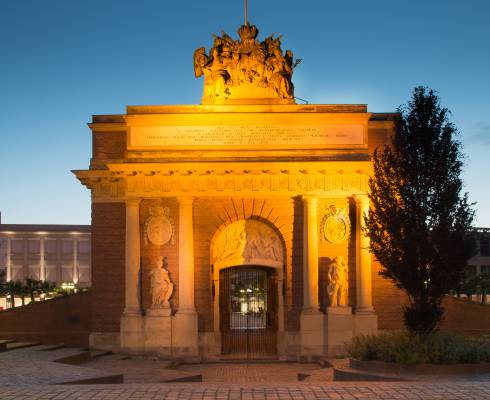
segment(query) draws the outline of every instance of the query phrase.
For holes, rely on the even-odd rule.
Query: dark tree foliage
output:
[[[435,92],[424,87],[418,87],[413,90],[412,97],[406,106],[399,106],[395,130],[391,145],[375,151],[373,156],[374,174],[370,181],[370,193],[371,209],[367,218],[366,231],[371,240],[371,250],[382,266],[381,275],[392,280],[397,287],[406,291],[410,302],[404,313],[405,325],[409,331],[420,334],[434,330],[443,313],[441,302],[444,295],[459,284],[464,277],[467,260],[473,255],[475,243],[470,233],[474,213],[468,201],[467,193],[462,192],[461,172],[463,157],[460,150],[460,143],[456,138],[458,131],[448,118],[449,110],[440,106],[438,97]]]

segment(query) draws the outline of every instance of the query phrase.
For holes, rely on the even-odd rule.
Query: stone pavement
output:
[[[249,384],[231,385],[222,385],[199,383],[161,384],[88,385],[17,387],[0,387],[0,400],[46,400],[50,399],[57,400],[155,400],[159,399],[176,400],[304,400],[312,399],[316,400],[339,399],[348,400],[381,399],[386,400],[390,399],[403,400],[407,399],[448,400],[474,399],[483,400],[490,399],[490,383],[439,383],[435,384],[425,383],[369,383],[365,382],[347,383],[334,382],[326,384],[283,384],[253,385]]]
[[[261,384],[273,382],[278,384],[281,383],[290,383],[298,381],[298,374],[306,375],[304,380],[309,382],[318,381],[324,382],[333,380],[333,372],[331,368],[322,368],[317,364],[293,363],[213,363],[207,364],[185,365],[179,366],[177,370],[201,374],[203,382],[208,383],[257,383]]]
[[[126,359],[119,355],[102,357],[79,366],[56,363],[51,360],[79,354],[81,349],[60,349],[49,351],[40,351],[42,346],[20,349],[0,353],[0,400],[42,400],[46,399],[61,400],[154,400],[159,399],[178,400],[306,400],[349,399],[353,400],[370,399],[433,399],[446,400],[475,399],[490,400],[490,376],[456,378],[445,380],[414,382],[332,382],[329,368],[323,369],[314,364],[282,363],[222,363],[180,366],[172,370],[168,362],[148,359]],[[125,376],[125,382],[147,382],[151,383],[100,384],[59,384],[63,382],[109,375],[123,371]],[[153,383],[172,374],[202,374],[203,383]],[[310,376],[303,381],[297,382],[298,371]]]

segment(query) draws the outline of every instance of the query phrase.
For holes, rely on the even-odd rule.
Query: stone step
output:
[[[113,353],[110,351],[102,351],[81,349],[77,352],[73,354],[54,360],[55,362],[72,365],[78,365],[86,363],[98,358],[106,356]]]
[[[67,385],[90,384],[120,384],[124,383],[124,378],[123,374],[113,374],[115,375],[110,375],[92,378],[65,381],[60,383],[56,383],[55,385]]]
[[[7,351],[9,351],[21,349],[31,347],[38,346],[41,344],[37,342],[11,342],[6,345]]]
[[[93,360],[101,357],[108,356],[113,354],[112,351],[93,350],[91,350],[89,351],[90,355],[90,360]]]
[[[56,345],[45,345],[44,348],[39,349],[39,351],[53,351],[65,348],[67,347],[63,344],[58,344]]]
[[[5,340],[0,340],[0,352],[4,352],[7,351],[7,345],[16,341],[14,340],[7,339]]]
[[[378,381],[393,382],[414,381],[411,379],[409,379],[395,375],[386,374],[372,373],[364,371],[356,370],[349,368],[333,368],[333,381]]]

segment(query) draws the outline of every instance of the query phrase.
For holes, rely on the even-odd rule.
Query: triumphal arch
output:
[[[211,49],[199,48],[194,53],[194,74],[205,81],[201,105],[151,106],[129,106],[125,115],[97,115],[89,125],[93,134],[93,153],[89,169],[73,172],[92,193],[93,299],[91,347],[190,359],[251,358],[309,359],[343,353],[343,343],[357,333],[376,332],[379,318],[373,304],[372,285],[373,277],[369,241],[362,233],[363,219],[370,205],[366,193],[371,169],[370,155],[376,145],[385,142],[393,128],[393,115],[368,113],[366,105],[326,105],[296,104],[292,76],[298,62],[290,50],[282,51],[280,38],[270,36],[260,42],[257,27],[247,24],[240,27],[236,40],[225,33],[215,37]]]

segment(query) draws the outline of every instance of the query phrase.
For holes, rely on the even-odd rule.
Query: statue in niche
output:
[[[233,93],[233,89],[245,85],[251,85],[269,90],[271,95],[283,99],[294,99],[294,88],[292,80],[293,69],[302,61],[298,59],[294,60],[292,50],[287,50],[284,56],[281,47],[281,37],[274,38],[273,34],[261,42],[257,41],[258,29],[253,25],[245,24],[238,29],[240,40],[234,40],[224,32],[220,36],[214,35],[214,42],[208,56],[204,47],[198,48],[194,53],[194,69],[196,78],[204,76],[204,99],[226,99]]]
[[[156,260],[155,265],[149,272],[150,280],[151,304],[151,309],[169,308],[169,300],[173,292],[174,285],[170,279],[167,268],[167,261],[166,257],[159,256]]]
[[[328,281],[327,292],[329,300],[329,307],[348,306],[348,267],[342,256],[337,256],[331,262],[328,269]]]

